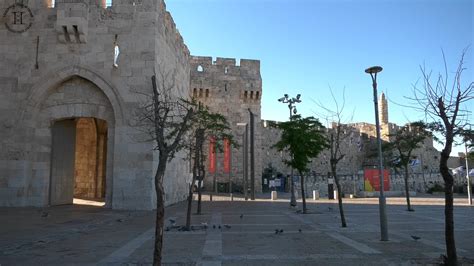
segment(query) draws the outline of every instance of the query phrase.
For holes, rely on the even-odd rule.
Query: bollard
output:
[[[272,191],[271,194],[271,200],[277,200],[277,191]]]
[[[313,190],[313,200],[319,200],[320,195],[319,197],[319,191],[315,190]]]
[[[337,190],[334,190],[334,199],[337,200],[338,198]]]

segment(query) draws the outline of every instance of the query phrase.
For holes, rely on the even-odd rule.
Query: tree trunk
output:
[[[158,167],[155,176],[155,188],[156,192],[157,202],[155,229],[155,243],[153,259],[153,265],[156,266],[161,265],[162,254],[163,240],[164,214],[164,196],[163,181],[164,175],[166,168],[166,164],[167,156],[160,155]]]
[[[301,193],[303,208],[303,214],[306,214],[307,212],[306,202],[306,198],[304,184],[304,176],[300,170],[299,172],[300,176],[301,188]]]
[[[338,179],[336,174],[336,165],[331,165],[332,175],[334,179],[336,184],[337,192],[338,203],[341,221],[341,226],[345,228],[347,226],[346,222],[343,208],[342,195],[342,190]]]
[[[185,226],[187,231],[190,231],[191,227],[191,212],[192,208],[193,190],[193,185],[195,181],[195,179],[193,176],[192,182],[189,186],[189,192],[187,200],[187,209],[186,220],[186,224]]]
[[[451,143],[447,139],[445,147],[441,153],[440,164],[440,171],[443,177],[445,185],[445,236],[447,255],[446,261],[446,265],[457,265],[457,255],[455,243],[454,230],[453,203],[453,176],[449,172],[447,162],[449,158]]]
[[[407,206],[407,210],[410,211],[414,211],[411,207],[410,201],[409,188],[408,181],[409,175],[408,166],[407,164],[404,166],[405,170],[405,174],[404,178],[405,186],[405,190]]]
[[[202,178],[200,178],[198,182],[198,197],[197,210],[197,214],[200,215],[201,213],[201,207],[202,191],[201,189],[202,185]]]
[[[206,172],[205,171],[205,156],[203,151],[205,132],[204,130],[199,130],[197,136],[197,140],[196,144],[198,148],[196,153],[196,157],[198,157],[197,172],[199,177],[198,182],[198,199],[197,214],[200,216],[201,212],[202,186],[202,183]]]

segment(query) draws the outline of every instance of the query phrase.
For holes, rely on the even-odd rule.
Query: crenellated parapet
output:
[[[262,82],[260,74],[260,60],[241,59],[239,65],[236,64],[236,59],[232,58],[223,58],[217,57],[215,62],[212,57],[195,56],[191,56],[190,60],[191,74],[191,95],[197,98],[203,98],[204,101],[208,98],[214,98],[231,97],[237,102],[245,102],[249,104],[260,104],[262,93]]]

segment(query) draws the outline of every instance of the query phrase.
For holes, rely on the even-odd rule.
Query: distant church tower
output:
[[[389,121],[388,116],[388,106],[386,98],[384,93],[382,92],[381,96],[380,94],[379,105],[379,115],[381,124],[388,124]]]

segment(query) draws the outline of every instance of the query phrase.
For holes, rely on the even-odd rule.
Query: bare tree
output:
[[[177,83],[177,74],[176,70],[167,70],[163,67],[159,67],[157,75],[151,76],[152,94],[144,93],[139,93],[145,98],[145,102],[137,111],[137,121],[134,126],[148,137],[147,141],[151,141],[155,142],[155,150],[157,150],[159,155],[158,164],[154,179],[156,195],[156,218],[155,241],[153,260],[153,265],[161,265],[163,241],[164,215],[164,193],[163,182],[167,165],[175,156],[176,153],[183,149],[186,145],[186,135],[190,128],[192,120],[195,114],[195,104],[176,95],[179,90]]]
[[[330,166],[331,176],[333,177],[336,184],[338,203],[342,227],[347,227],[347,225],[344,213],[342,198],[342,190],[339,179],[337,175],[337,165],[346,155],[341,149],[341,144],[350,136],[349,131],[352,130],[345,125],[350,119],[348,121],[344,121],[345,97],[345,89],[343,90],[342,99],[342,104],[340,105],[335,97],[331,87],[330,90],[332,98],[334,104],[334,108],[329,108],[320,102],[316,104],[327,113],[326,118],[327,122],[333,124],[332,128],[328,127],[327,134],[330,156]]]
[[[445,184],[445,238],[447,254],[444,261],[448,265],[456,265],[458,260],[455,243],[454,232],[453,201],[453,187],[454,181],[453,176],[450,172],[447,163],[451,152],[455,137],[461,135],[463,129],[467,124],[466,116],[469,111],[463,108],[466,103],[474,98],[474,82],[469,82],[466,84],[461,83],[462,74],[465,69],[464,64],[464,59],[467,49],[464,49],[455,72],[452,84],[448,84],[448,70],[444,53],[443,51],[444,70],[444,74],[440,73],[433,79],[431,71],[427,71],[425,67],[420,67],[423,82],[421,88],[415,84],[413,87],[413,95],[410,99],[414,102],[414,108],[418,109],[426,114],[426,118],[432,122],[431,127],[433,130],[441,134],[444,146],[441,152],[439,168]]]

